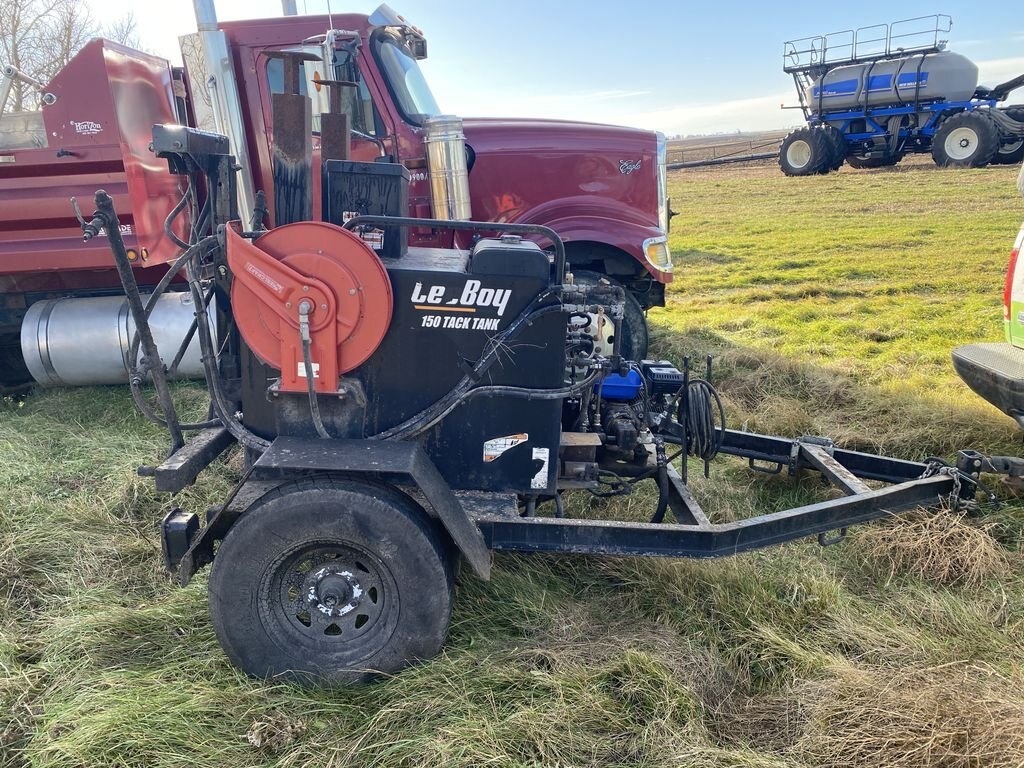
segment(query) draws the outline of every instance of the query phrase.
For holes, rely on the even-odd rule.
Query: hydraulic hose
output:
[[[204,311],[202,320],[197,325],[201,348],[204,371],[214,410],[220,421],[243,447],[262,452],[269,448],[270,442],[251,432],[234,417],[231,406],[220,387],[219,374],[216,368],[216,350],[213,343],[208,320]],[[187,269],[189,286],[196,306],[202,306],[202,291],[193,266],[190,262]]]
[[[497,359],[504,344],[520,332],[523,327],[544,316],[556,312],[562,312],[561,303],[535,309],[537,305],[548,298],[554,292],[550,289],[536,296],[503,332],[499,333],[490,340],[487,348],[473,367],[453,388],[449,393],[424,410],[395,426],[370,437],[375,440],[396,439],[407,439],[421,434],[432,427],[451,412]]]
[[[321,439],[331,439],[325,427],[319,407],[319,403],[315,386],[315,375],[312,361],[310,328],[309,323],[309,315],[312,309],[312,303],[305,299],[299,303],[299,314],[300,336],[302,347],[304,370],[311,415],[315,430]]]
[[[531,400],[556,400],[575,396],[594,384],[600,374],[596,372],[589,377],[573,385],[561,388],[543,389],[498,385],[479,387],[469,390],[453,401],[447,404],[445,408],[434,415],[417,430],[413,436],[417,435],[431,428],[448,416],[455,408],[476,397],[481,396],[495,397],[499,396]]]
[[[702,379],[690,380],[686,396],[679,405],[677,420],[687,425],[688,442],[685,447],[688,455],[707,461],[714,459],[720,449],[725,429],[724,407],[718,393],[710,383]],[[716,429],[715,422],[716,410],[721,430]]]
[[[137,327],[131,339],[128,356],[130,393],[137,408],[148,420],[164,428],[168,427],[166,420],[157,414],[146,401],[141,390],[136,364],[141,339]],[[147,320],[158,300],[166,290],[175,275],[201,253],[211,242],[216,243],[216,237],[209,237],[202,240],[187,248],[175,261],[157,284],[148,299],[144,309]],[[215,418],[202,422],[179,425],[182,430],[193,431],[219,426],[221,422]],[[205,300],[201,306],[205,308],[207,304]]]
[[[191,197],[192,187],[190,180],[189,185],[179,201],[164,220],[163,229],[166,236],[180,248],[187,249],[191,246],[179,238],[173,231],[171,227],[174,220],[184,209]]]

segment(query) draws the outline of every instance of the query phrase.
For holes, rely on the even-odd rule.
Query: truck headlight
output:
[[[667,140],[664,134],[659,132],[656,134],[657,140],[657,182],[658,216],[659,227],[667,234],[670,226],[670,209],[667,188]]]
[[[653,267],[662,272],[672,272],[673,266],[670,252],[667,241],[667,236],[658,236],[660,237],[650,238],[643,241],[643,251],[646,259]]]

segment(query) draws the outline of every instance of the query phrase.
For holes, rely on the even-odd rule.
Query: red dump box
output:
[[[85,215],[92,213],[94,191],[102,187],[113,196],[121,216],[123,238],[143,268],[172,260],[179,251],[164,231],[164,220],[185,192],[178,177],[168,175],[166,163],[149,152],[152,128],[155,123],[177,122],[172,76],[168,62],[99,38],[87,44],[45,89],[56,99],[39,113],[13,113],[0,119],[8,124],[0,132],[0,295],[4,298],[0,326],[4,330],[19,318],[9,316],[19,307],[24,293],[85,290],[118,285],[110,251],[104,236],[84,244],[69,198],[76,196]],[[176,219],[175,232],[181,237],[188,223],[187,214]]]

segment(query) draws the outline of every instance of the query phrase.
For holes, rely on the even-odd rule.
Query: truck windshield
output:
[[[400,41],[389,35],[383,35],[377,39],[376,51],[379,61],[397,104],[406,119],[418,125],[424,118],[440,114],[440,110],[416,60]]]

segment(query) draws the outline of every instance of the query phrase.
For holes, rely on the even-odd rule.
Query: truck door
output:
[[[343,88],[342,93],[343,109],[348,116],[351,128],[351,160],[371,162],[386,152],[383,140],[386,135],[386,129],[365,82],[360,75],[352,54],[346,50],[338,49],[335,55],[336,62],[333,73],[325,75],[323,64],[317,60],[304,63],[304,76],[300,81],[300,92],[311,97],[312,105],[312,125],[314,137],[314,155],[319,150],[320,115],[328,110],[329,87],[317,82],[323,79],[329,79],[353,82],[356,86]],[[269,94],[283,93],[284,65],[283,60],[263,57],[266,87]],[[319,55],[321,48],[317,46],[309,46],[298,49]],[[271,115],[267,114],[267,125],[272,125]],[[264,101],[269,106],[270,98]]]

